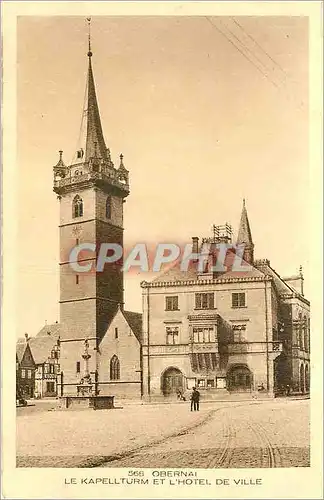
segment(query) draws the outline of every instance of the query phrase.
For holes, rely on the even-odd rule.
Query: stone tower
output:
[[[237,241],[237,245],[244,245],[244,250],[243,259],[248,263],[252,265],[254,261],[254,245],[252,240],[252,236],[249,222],[245,202],[243,199],[243,205],[240,222]]]
[[[87,369],[90,374],[92,381],[97,380],[100,352],[99,343],[119,305],[123,308],[123,276],[121,262],[114,264],[106,264],[102,272],[97,271],[96,260],[102,243],[116,243],[123,246],[123,203],[129,192],[129,177],[121,154],[119,167],[115,168],[104,140],[95,88],[92,64],[92,54],[89,36],[87,95],[83,119],[86,123],[84,140],[74,159],[70,165],[65,165],[60,150],[60,158],[54,169],[54,190],[60,202],[60,223],[59,228],[60,250],[60,322],[62,326],[61,333],[61,375],[59,395],[76,394],[76,387],[85,372],[83,354],[85,342],[90,356],[87,363]],[[95,250],[86,249],[78,254],[78,263],[92,268],[86,272],[75,272],[69,262],[71,249],[84,243],[92,245]]]

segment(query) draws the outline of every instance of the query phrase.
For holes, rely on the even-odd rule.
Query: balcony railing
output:
[[[101,180],[106,182],[117,187],[126,191],[129,191],[129,184],[125,182],[120,181],[116,176],[112,175],[108,175],[102,172],[91,172],[79,175],[69,176],[63,178],[54,180],[54,188],[62,188],[71,185],[73,185],[93,180],[93,181],[97,180]]]

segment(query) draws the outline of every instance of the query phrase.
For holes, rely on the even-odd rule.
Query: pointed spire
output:
[[[103,135],[99,110],[96,94],[91,59],[93,54],[91,50],[91,46],[90,23],[91,19],[87,18],[89,29],[88,41],[89,45],[87,54],[89,59],[88,77],[87,88],[88,86],[87,105],[87,125],[86,148],[85,161],[89,161],[89,159],[96,156],[105,160],[107,156],[107,150]]]
[[[56,163],[56,167],[65,167],[65,166],[62,156],[63,155],[63,151],[61,149],[59,152],[59,160],[57,164]]]
[[[253,255],[254,245],[252,240],[252,236],[249,222],[247,212],[246,206],[245,199],[243,199],[243,206],[241,216],[239,230],[238,232],[237,245],[245,244],[244,259],[251,264],[253,263]]]

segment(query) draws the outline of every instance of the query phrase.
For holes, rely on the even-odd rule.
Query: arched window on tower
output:
[[[74,218],[83,216],[83,201],[79,195],[76,195],[73,201],[73,205],[72,209],[73,215],[72,213],[73,217]]]
[[[111,197],[109,195],[106,200],[106,217],[107,219],[111,219],[112,205],[111,201]]]
[[[120,378],[120,363],[118,357],[115,355],[111,358],[110,363],[110,379],[113,380],[119,380]]]

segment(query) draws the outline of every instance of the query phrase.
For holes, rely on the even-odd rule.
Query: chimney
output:
[[[25,339],[27,343],[29,339],[28,333],[25,333]]]
[[[198,253],[199,251],[199,238],[197,237],[192,237],[192,253]]]

